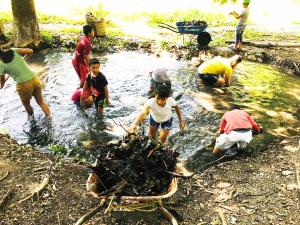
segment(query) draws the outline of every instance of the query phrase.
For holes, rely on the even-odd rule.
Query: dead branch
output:
[[[294,61],[293,64],[294,65],[296,70],[298,74],[300,74],[300,70]]]
[[[5,203],[9,196],[10,196],[12,192],[13,191],[9,190],[0,201],[0,210]]]
[[[7,176],[8,176],[9,172],[8,170],[7,172],[4,176],[0,178],[0,181],[4,180]]]
[[[38,200],[39,200],[40,193],[44,190],[49,183],[49,175],[47,175],[44,179],[44,181],[43,182],[35,192],[23,199],[18,202],[17,204],[19,204],[31,198],[33,198],[33,201]]]
[[[230,211],[237,213],[237,211],[235,210],[233,210],[229,207],[219,204],[219,206]]]
[[[99,196],[103,196],[112,192],[120,192],[120,188],[121,190],[127,183],[127,181],[126,180],[122,180],[122,181],[118,183],[110,189],[97,194]]]
[[[300,47],[300,43],[286,43],[270,42],[251,42],[250,44],[251,46],[260,47]]]
[[[222,223],[222,225],[227,225],[226,219],[221,209],[220,210],[219,208],[218,213],[221,219]]]
[[[76,225],[80,225],[84,223],[86,221],[92,217],[102,209],[104,204],[106,200],[104,199],[102,199],[99,206],[83,216],[79,219],[77,221],[75,224]]]

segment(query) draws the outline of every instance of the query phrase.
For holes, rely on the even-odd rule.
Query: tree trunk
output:
[[[0,20],[0,43],[1,45],[1,41],[5,41],[5,33],[3,24]]]
[[[35,48],[39,46],[41,39],[39,28],[35,7],[34,0],[11,0],[11,4],[13,17],[13,33],[11,41],[16,47],[28,47]]]

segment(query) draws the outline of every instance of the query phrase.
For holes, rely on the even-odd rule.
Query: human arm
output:
[[[183,130],[185,125],[183,120],[182,117],[181,111],[179,106],[178,105],[178,104],[175,106],[174,107],[178,117],[179,121],[180,130]]]
[[[23,55],[23,58],[25,61],[30,58],[33,54],[33,50],[29,48],[17,48],[17,52],[21,55]]]
[[[9,76],[5,74],[6,75],[0,75],[0,89],[2,89],[3,88],[6,81],[8,80]]]
[[[89,64],[90,58],[89,54],[83,54],[85,64],[87,67],[89,71]]]
[[[219,133],[222,134],[225,132],[226,120],[224,117],[223,115],[221,119]]]
[[[80,98],[80,105],[83,107],[87,106],[85,105],[85,101],[86,97],[84,93],[88,92],[88,84],[89,83],[85,82],[83,87],[82,90]]]
[[[248,119],[251,124],[253,131],[254,129],[254,134],[259,134],[260,132],[260,128],[253,119],[250,115],[248,115]]]
[[[234,11],[233,11],[229,13],[229,15],[233,15],[236,19],[238,19],[242,16]]]
[[[142,110],[138,115],[132,124],[128,129],[128,131],[136,131],[136,127],[138,123],[144,119],[148,113],[148,112],[150,108],[150,106],[148,105],[144,105],[143,109]]]
[[[108,85],[104,86],[104,89],[106,101],[106,105],[109,105],[110,103],[109,99],[109,95],[108,86],[106,86]]]

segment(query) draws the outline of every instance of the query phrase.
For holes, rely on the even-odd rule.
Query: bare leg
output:
[[[26,110],[28,114],[28,115],[32,115],[33,113],[33,109],[31,105],[30,106],[30,101],[22,101],[22,103]]]
[[[167,130],[161,129],[159,140],[160,142],[164,143],[165,142],[167,137],[170,130]]]
[[[99,107],[98,106],[97,111],[101,114],[103,114],[104,110],[103,112],[103,108]]]
[[[48,115],[50,115],[50,110],[48,106],[45,101],[44,101],[42,96],[39,96],[35,97],[35,99],[37,103],[45,114]]]
[[[220,153],[220,149],[216,146],[215,145],[213,152],[215,154],[219,154]]]
[[[219,80],[218,78],[217,82],[216,82],[212,85],[216,86],[221,87],[225,82],[224,78],[221,76],[219,76]]]
[[[158,127],[154,126],[149,126],[149,131],[148,135],[153,138],[155,139],[156,138],[156,134],[158,129]]]

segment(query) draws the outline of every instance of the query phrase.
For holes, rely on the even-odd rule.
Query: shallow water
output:
[[[143,54],[132,52],[125,52],[101,56],[95,55],[101,62],[101,71],[107,76],[111,105],[106,108],[103,116],[98,114],[94,108],[87,109],[86,114],[75,106],[69,99],[78,85],[78,78],[71,64],[71,53],[63,53],[51,52],[45,56],[37,54],[28,62],[38,73],[43,83],[43,95],[51,110],[51,119],[46,118],[36,103],[32,101],[35,112],[34,118],[28,118],[15,90],[15,84],[10,78],[1,92],[0,107],[0,127],[7,129],[11,137],[22,143],[28,143],[45,151],[57,148],[67,157],[76,157],[91,160],[97,155],[98,146],[120,138],[125,134],[124,128],[131,124],[147,99],[147,93],[149,82],[148,72],[155,67],[165,67],[172,82],[173,94],[181,108],[186,127],[184,131],[179,130],[177,115],[174,110],[174,122],[167,140],[181,153],[180,157],[188,162],[191,167],[197,167],[216,159],[211,152],[217,135],[220,118],[232,102],[240,103],[246,111],[264,128],[264,135],[255,136],[251,144],[258,149],[262,149],[279,137],[299,134],[299,107],[300,97],[299,78],[282,73],[270,66],[244,61],[234,70],[231,87],[227,88],[213,88],[209,86],[200,86],[196,85],[197,75],[197,68],[188,62],[181,62],[168,57],[157,58],[152,55]],[[144,134],[147,134],[147,121],[146,121]]]

